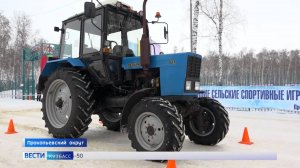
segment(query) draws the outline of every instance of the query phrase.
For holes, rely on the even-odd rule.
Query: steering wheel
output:
[[[109,48],[113,49],[112,48],[112,43],[116,43],[114,44],[117,45],[119,44],[115,41],[110,40],[106,40],[109,44],[108,43]]]

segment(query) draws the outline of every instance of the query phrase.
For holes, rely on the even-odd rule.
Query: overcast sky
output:
[[[224,40],[225,51],[231,53],[235,53],[243,49],[253,49],[259,52],[262,48],[273,49],[300,49],[300,0],[231,0],[239,14],[238,18],[242,22],[237,26],[235,26],[229,37]],[[0,0],[0,11],[12,20],[15,13],[23,12],[31,17],[33,23],[32,30],[39,30],[40,36],[53,43],[59,43],[60,34],[52,31],[54,26],[61,26],[61,21],[66,19],[71,16],[83,12],[83,7],[85,0]],[[169,22],[170,42],[167,46],[162,47],[165,52],[172,52],[175,45],[177,45],[179,49],[184,48],[187,52],[190,47],[190,41],[188,38],[190,33],[189,22],[189,0],[148,0],[148,20],[154,20],[155,11],[160,11],[162,16],[161,21]],[[205,54],[210,50],[216,50],[216,44],[211,38],[203,37],[199,37],[198,53]],[[136,11],[142,10],[142,0],[123,0],[124,3],[131,4]],[[199,20],[200,28],[201,35],[205,35],[208,30],[204,30],[207,24],[205,20]]]

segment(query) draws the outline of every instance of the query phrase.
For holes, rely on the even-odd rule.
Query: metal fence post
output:
[[[35,86],[34,73],[34,59],[32,59],[32,93],[31,91],[32,95],[32,100],[35,100]]]
[[[25,64],[24,66],[25,62],[25,49],[23,49],[22,60],[22,99],[25,100],[25,71],[24,73],[25,69]]]

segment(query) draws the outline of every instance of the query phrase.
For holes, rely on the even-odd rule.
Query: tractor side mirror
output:
[[[84,14],[86,18],[94,18],[96,15],[96,8],[94,3],[92,2],[85,2],[84,7]]]
[[[149,43],[156,44],[167,44],[168,42],[168,24],[164,22],[150,22],[150,24],[148,24],[149,32],[150,32],[150,36],[152,41]]]
[[[54,31],[57,32],[61,31],[64,35],[65,32],[63,28],[60,29],[59,27],[54,27]]]
[[[160,41],[160,43],[151,43],[154,44],[167,44],[169,40],[168,37],[168,24],[165,22],[161,22],[158,20],[162,17],[161,16],[160,12],[156,12],[155,19],[156,17],[157,21],[152,21],[147,23],[151,23],[153,24],[149,24],[148,27],[151,31],[149,32],[155,32],[155,34],[157,34],[157,32],[160,32],[161,28],[161,27],[158,29],[153,27],[159,27],[157,26],[160,25],[165,25],[163,29],[163,35],[164,39],[162,39],[162,35],[158,36],[158,38],[153,38],[157,40],[153,40],[155,41]],[[152,38],[157,35],[152,34],[151,33],[151,38]],[[161,41],[165,41],[166,42],[161,42]],[[156,39],[161,39],[159,40]],[[156,23],[156,26],[155,25]]]
[[[58,27],[54,27],[54,31],[57,32],[61,31],[60,30],[60,28]]]
[[[167,39],[168,37],[168,31],[166,27],[164,27],[164,38]]]

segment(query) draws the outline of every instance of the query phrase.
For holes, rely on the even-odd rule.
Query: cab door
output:
[[[82,42],[82,56],[83,58],[92,57],[96,57],[102,55],[101,46],[102,35],[101,37],[102,31],[99,29],[102,29],[102,15],[97,15],[96,17],[92,19],[88,19],[84,20],[83,27],[83,32],[82,37],[83,35]]]

